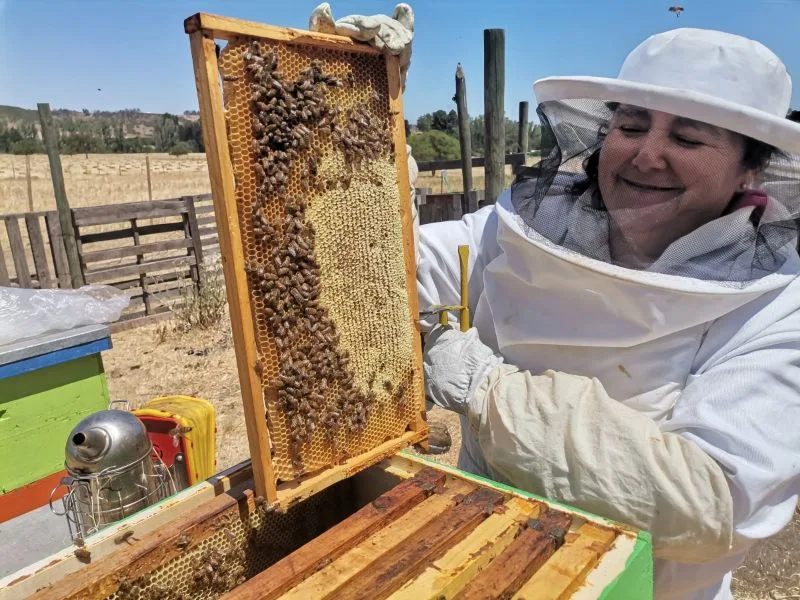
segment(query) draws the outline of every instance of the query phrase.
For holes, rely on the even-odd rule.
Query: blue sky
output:
[[[793,106],[800,109],[800,0],[684,0],[684,12],[678,20],[668,10],[670,0],[521,0],[472,2],[468,0],[421,0],[412,4],[416,18],[414,50],[405,99],[406,117],[413,121],[421,114],[441,108],[453,109],[454,71],[460,61],[467,76],[469,111],[473,116],[483,111],[483,28],[506,29],[506,111],[515,119],[519,100],[534,101],[531,85],[536,79],[551,75],[615,75],[626,54],[648,35],[679,26],[716,28],[758,39],[778,54],[795,78]],[[183,18],[200,11],[294,27],[305,27],[317,0],[192,0],[0,0],[0,103],[35,108],[35,102],[48,101],[55,108],[119,109],[136,107],[149,112],[180,112],[197,106],[188,42],[182,26]],[[391,13],[395,3],[390,1],[331,1],[335,18],[351,14]]]

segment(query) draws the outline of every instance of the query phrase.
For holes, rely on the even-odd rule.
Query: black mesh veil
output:
[[[787,260],[797,261],[797,220],[800,215],[800,158],[738,134],[664,113],[592,99],[547,101],[536,108],[542,127],[541,162],[520,174],[511,188],[511,200],[522,229],[531,237],[585,256],[629,268],[716,281],[741,287],[783,268]]]

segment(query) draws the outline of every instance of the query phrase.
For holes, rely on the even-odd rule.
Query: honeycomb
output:
[[[237,37],[220,52],[219,61],[241,236],[248,285],[267,423],[271,436],[273,470],[278,481],[288,481],[320,470],[367,451],[407,431],[421,410],[422,380],[415,363],[413,329],[409,307],[400,212],[402,199],[396,170],[386,64],[381,55]]]
[[[256,503],[254,509],[244,508],[240,511],[224,513],[216,518],[212,534],[201,540],[193,540],[189,531],[185,540],[189,544],[184,552],[144,574],[136,575],[142,571],[135,564],[129,565],[116,575],[118,589],[104,600],[212,600],[221,596],[289,554],[348,516],[358,508],[353,501],[352,481],[345,480],[288,509],[285,513],[271,512]]]

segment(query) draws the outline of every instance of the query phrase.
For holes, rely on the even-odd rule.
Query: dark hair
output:
[[[774,146],[766,143],[743,135],[744,141],[744,153],[741,162],[745,168],[760,171],[766,169],[769,164],[770,160],[777,150]]]
[[[787,114],[787,119],[793,122],[800,123],[800,110],[790,110]]]

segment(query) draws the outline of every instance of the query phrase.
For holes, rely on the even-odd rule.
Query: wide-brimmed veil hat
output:
[[[711,124],[767,143],[785,152],[800,154],[800,125],[786,118],[791,103],[792,81],[782,61],[770,50],[760,43],[740,36],[718,31],[688,28],[681,28],[653,35],[638,46],[628,55],[617,78],[584,76],[566,77],[550,77],[535,81],[534,90],[538,103],[583,98],[593,98],[607,102],[618,102],[664,112]]]
[[[783,269],[800,269],[796,248],[800,215],[800,125],[788,119],[793,84],[782,61],[764,45],[740,36],[716,31],[683,28],[651,36],[629,54],[617,77],[552,77],[536,81],[537,113],[541,124],[540,161],[518,174],[511,189],[509,213],[525,237],[584,262],[585,257],[628,270],[634,262],[619,258],[611,243],[646,244],[675,226],[676,236],[658,256],[639,254],[638,271],[716,282],[723,286],[745,288]],[[642,138],[647,122],[635,122],[639,132],[612,134],[617,104],[629,105],[709,124],[762,143],[745,143],[738,164],[754,177],[751,181],[719,180],[732,174],[716,172],[718,153],[705,151],[702,141],[657,132]],[[689,202],[720,209],[720,214],[683,232],[680,219],[691,213]],[[616,185],[615,168],[636,172],[638,186]],[[649,174],[641,174],[633,160],[659,161]],[[688,184],[693,192],[687,196],[672,193]],[[735,151],[736,144],[721,145],[723,152]],[[720,190],[731,198],[713,197]],[[641,189],[650,186],[658,196]]]

